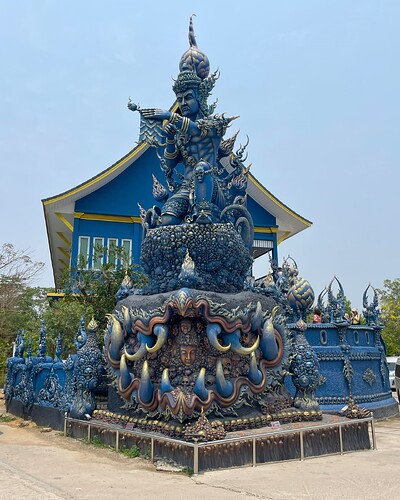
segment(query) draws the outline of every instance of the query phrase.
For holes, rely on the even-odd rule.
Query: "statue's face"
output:
[[[183,365],[189,367],[195,362],[196,358],[196,352],[197,348],[195,346],[183,345],[181,346],[180,347],[180,355],[181,361]]]
[[[176,95],[177,100],[182,116],[186,117],[191,118],[195,117],[199,111],[199,105],[197,93],[195,89],[188,89],[182,92],[178,92]]]

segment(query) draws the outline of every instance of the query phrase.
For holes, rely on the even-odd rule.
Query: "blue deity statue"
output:
[[[201,224],[221,221],[221,211],[233,202],[242,204],[247,184],[247,172],[242,163],[243,147],[235,155],[231,153],[236,137],[224,142],[223,137],[231,121],[237,117],[228,118],[223,115],[213,114],[216,104],[208,105],[207,101],[218,77],[217,72],[210,75],[210,66],[207,56],[198,49],[195,37],[191,17],[189,28],[189,39],[190,47],[182,56],[179,66],[180,72],[173,86],[179,110],[175,112],[152,108],[141,109],[130,100],[128,104],[129,110],[141,112],[142,129],[150,130],[158,129],[158,136],[164,143],[154,139],[154,134],[144,135],[152,145],[163,147],[163,156],[159,156],[161,164],[171,195],[161,186],[162,194],[157,200],[165,202],[156,217],[158,224],[167,225],[195,222]],[[224,157],[229,157],[232,171],[229,175],[219,161]],[[175,170],[178,164],[183,164],[183,174]]]

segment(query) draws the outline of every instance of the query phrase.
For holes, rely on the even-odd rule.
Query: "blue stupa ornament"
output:
[[[305,278],[299,278],[297,282],[291,287],[288,293],[288,298],[290,306],[295,310],[298,309],[301,311],[305,311],[311,307],[315,299],[315,295],[310,283]]]

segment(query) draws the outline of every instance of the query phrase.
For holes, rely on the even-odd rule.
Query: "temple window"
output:
[[[322,345],[326,345],[328,341],[328,336],[326,330],[321,330],[320,335],[320,342]]]
[[[123,267],[126,267],[131,265],[132,255],[132,240],[124,239],[123,238],[122,243],[123,255],[121,259],[121,263]]]
[[[79,238],[78,255],[79,261],[83,263],[83,268],[88,269],[89,256],[89,252],[90,238],[85,236],[80,236]]]
[[[100,269],[103,264],[104,258],[104,239],[99,237],[94,237],[93,239],[92,256],[92,268],[97,270]]]
[[[116,249],[118,245],[118,240],[115,238],[108,238],[107,247],[107,262],[112,265],[116,266],[117,262]]]

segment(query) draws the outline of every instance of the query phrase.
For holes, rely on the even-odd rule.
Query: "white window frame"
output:
[[[82,255],[85,257],[86,261],[86,265],[85,269],[88,269],[89,265],[90,245],[90,237],[88,236],[79,236],[78,245],[77,264],[79,264],[80,256]],[[81,251],[82,247],[82,246],[82,240],[87,240],[87,252],[85,256]]]
[[[124,252],[124,243],[128,242],[129,244],[129,257],[128,266],[125,267],[129,267],[130,267],[132,263],[132,240],[130,239],[121,239],[121,246]],[[125,266],[125,263],[123,257],[120,259],[121,267],[124,268]]]
[[[104,246],[104,238],[102,237],[93,237],[93,241],[91,249],[92,249],[92,260],[91,264],[92,269],[99,270],[104,263],[104,252],[103,250],[103,255],[101,256],[99,266],[95,266],[95,247],[100,244],[103,248]]]
[[[116,254],[113,262],[110,262],[110,251],[111,245],[115,245],[115,248],[119,247],[118,246],[118,238],[108,238],[107,241],[107,263],[112,263],[116,268],[118,264],[118,259]]]

